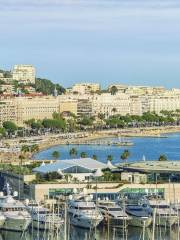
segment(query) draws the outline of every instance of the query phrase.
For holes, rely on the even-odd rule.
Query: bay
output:
[[[41,160],[46,159],[53,159],[52,154],[55,151],[59,151],[60,155],[58,159],[71,159],[72,157],[69,153],[70,149],[73,147],[77,149],[78,154],[76,158],[80,157],[81,152],[86,152],[88,157],[92,157],[93,155],[97,155],[97,160],[104,162],[107,162],[107,156],[112,154],[113,158],[113,162],[116,163],[121,162],[120,156],[125,149],[128,149],[130,152],[130,156],[128,161],[137,161],[142,160],[144,154],[146,160],[157,160],[161,154],[165,154],[169,160],[180,160],[180,133],[172,133],[174,134],[162,135],[164,136],[159,138],[157,137],[137,137],[127,138],[135,145],[128,147],[113,146],[103,145],[58,145],[42,151],[34,155],[33,158]],[[108,141],[119,141],[119,139],[115,138],[108,138]]]

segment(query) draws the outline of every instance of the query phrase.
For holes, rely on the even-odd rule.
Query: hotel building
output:
[[[36,71],[34,67],[31,65],[15,65],[12,71],[12,78],[17,81],[22,83],[27,84],[32,83],[30,84],[35,84]]]

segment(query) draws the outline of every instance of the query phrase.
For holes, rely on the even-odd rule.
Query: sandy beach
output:
[[[42,139],[38,141],[37,142],[37,143],[39,147],[39,151],[42,151],[49,148],[57,145],[72,144],[81,144],[89,142],[87,141],[95,140],[112,137],[163,137],[163,134],[173,133],[180,132],[180,126],[170,126],[166,127],[158,127],[136,128],[118,129],[114,129],[92,132],[88,132],[78,133],[80,132],[70,134],[68,133],[63,135],[61,134],[52,134],[45,136],[40,136],[33,139]],[[15,162],[19,161],[19,155],[22,153],[16,154],[18,153],[14,154],[6,152],[5,153],[1,152],[0,153],[0,161],[3,162]],[[4,140],[5,144],[6,142],[10,146],[15,144],[20,145],[20,142],[22,142],[22,138],[20,139]],[[25,157],[28,159],[32,159],[33,154],[29,154]],[[32,137],[28,140],[32,142]],[[27,143],[28,139],[26,138]]]

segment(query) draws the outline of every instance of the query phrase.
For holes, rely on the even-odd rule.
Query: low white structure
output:
[[[78,179],[79,180],[84,180],[88,177],[92,176],[95,171],[104,169],[108,167],[107,164],[97,161],[91,158],[80,158],[80,159],[60,160],[59,160],[54,163],[50,164],[45,164],[47,165],[42,164],[41,166],[34,169],[33,172],[37,172],[41,174],[44,174],[52,172],[61,172],[61,174],[66,175],[70,175],[74,178]]]

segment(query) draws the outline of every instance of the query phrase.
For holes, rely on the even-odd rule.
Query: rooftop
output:
[[[136,171],[143,172],[150,173],[148,172],[155,173],[176,173],[180,174],[180,161],[140,161],[138,162],[130,163],[126,165],[122,164],[123,165],[119,165],[119,167],[125,169],[123,170]]]
[[[74,167],[79,167],[83,169],[87,169],[89,171],[93,171],[99,169],[103,169],[108,167],[107,164],[102,163],[91,158],[81,158],[79,159],[75,159],[57,160],[56,162],[48,164],[42,164],[41,166],[34,169],[33,170],[34,172],[45,173],[52,172],[56,172],[59,170],[63,171]]]

